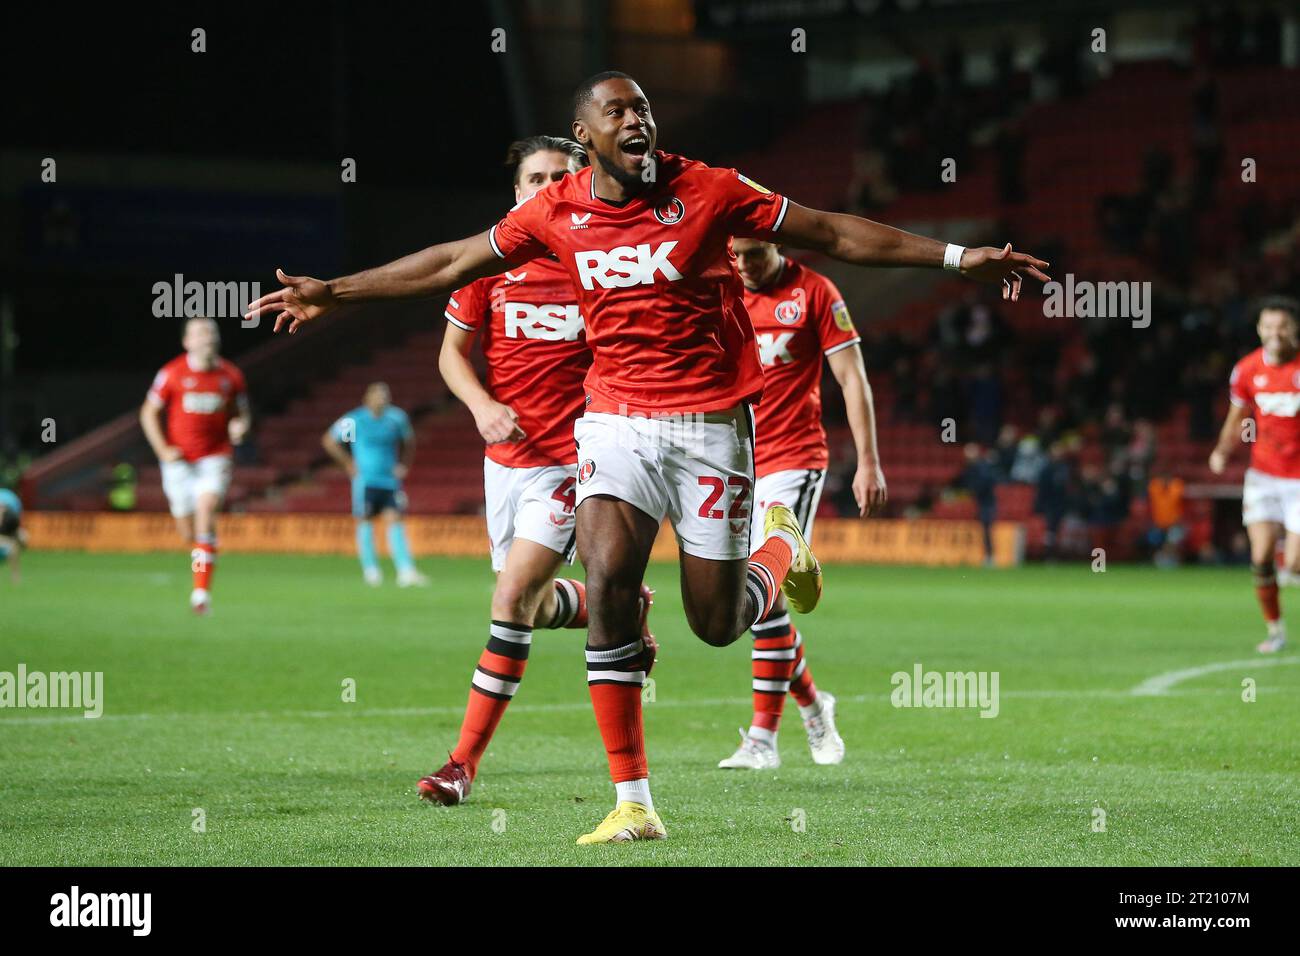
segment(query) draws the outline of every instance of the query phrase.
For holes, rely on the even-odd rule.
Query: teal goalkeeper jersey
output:
[[[21,501],[17,495],[13,491],[4,488],[0,488],[0,507],[19,515],[22,513],[22,506]]]
[[[400,481],[394,474],[394,468],[398,464],[402,442],[411,440],[413,432],[408,416],[401,409],[390,405],[376,417],[365,405],[354,409],[338,419],[331,428],[331,433],[336,440],[350,448],[357,470],[356,481],[366,487],[400,489]]]

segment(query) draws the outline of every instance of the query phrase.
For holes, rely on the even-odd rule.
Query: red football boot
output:
[[[430,802],[436,802],[446,806],[453,806],[465,802],[471,789],[471,779],[468,766],[449,758],[447,763],[435,773],[420,779],[417,784],[417,790],[420,798]]]

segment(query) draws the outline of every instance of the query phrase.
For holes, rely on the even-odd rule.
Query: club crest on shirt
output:
[[[666,225],[671,225],[680,222],[685,212],[684,204],[674,196],[655,206],[653,212],[657,220]]]
[[[1268,379],[1266,375],[1262,374],[1257,374],[1253,379],[1253,383],[1256,388],[1260,388],[1265,387],[1268,383]]]
[[[839,300],[831,304],[831,310],[836,326],[843,331],[850,332],[854,330],[854,327],[849,312],[843,300]]]
[[[771,190],[761,185],[742,174],[737,173],[739,180],[761,194],[771,194]]]
[[[802,309],[798,301],[791,299],[779,302],[774,309],[774,316],[782,325],[794,325],[799,321],[802,315]]]
[[[590,459],[587,459],[582,462],[578,471],[578,480],[580,484],[586,483],[594,474],[596,467],[594,461]]]

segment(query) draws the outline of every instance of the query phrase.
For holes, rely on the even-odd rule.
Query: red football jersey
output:
[[[788,469],[825,469],[828,463],[827,438],[823,427],[820,388],[823,357],[861,341],[838,289],[829,279],[793,260],[782,257],[782,270],[770,285],[758,291],[744,290],[744,302],[755,329],[764,378],[763,400],[755,410],[757,476]]]
[[[194,461],[211,455],[232,453],[227,425],[237,412],[237,399],[247,391],[244,376],[231,362],[219,357],[211,370],[196,370],[189,365],[188,355],[183,354],[169,362],[158,372],[148,393],[148,398],[157,405],[166,409],[166,436],[168,443],[180,448],[186,461]]]
[[[714,168],[656,150],[656,181],[645,192],[619,205],[596,198],[590,167],[552,184],[515,206],[489,233],[493,248],[509,264],[521,263],[551,250],[571,276],[586,323],[587,341],[595,356],[586,380],[588,409],[599,412],[653,414],[718,410],[760,398],[763,386],[753,329],[744,310],[741,286],[728,245],[731,235],[773,240],[787,209],[788,201],[729,169]]]
[[[1256,426],[1255,440],[1251,445],[1251,467],[1261,472],[1284,478],[1300,478],[1300,384],[1300,355],[1281,365],[1269,364],[1261,347],[1244,357],[1234,366],[1230,380],[1230,399],[1234,405],[1254,411]]]
[[[498,276],[480,279],[452,294],[445,315],[448,321],[466,331],[482,331],[481,344],[487,363],[487,389],[497,401],[513,408],[526,439],[487,445],[486,457],[509,468],[577,463],[572,423],[584,412],[583,382],[593,361],[584,336],[584,323],[568,273],[551,257],[540,257]]]

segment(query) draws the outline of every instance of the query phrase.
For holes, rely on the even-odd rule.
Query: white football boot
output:
[[[363,577],[366,584],[371,587],[378,587],[382,585],[383,581],[382,571],[377,567],[369,567],[363,569]]]
[[[202,616],[206,616],[211,614],[211,608],[208,590],[201,588],[196,588],[192,590],[190,598],[190,605],[193,612],[197,615]]]
[[[423,587],[429,586],[429,579],[417,571],[413,569],[399,573],[397,580],[398,588]]]
[[[739,747],[732,756],[719,762],[718,767],[728,769],[749,769],[758,770],[779,768],[781,764],[776,746],[749,736],[741,728],[740,733],[742,740]]]
[[[836,698],[828,692],[822,691],[818,693],[815,706],[819,708],[818,712],[804,719],[804,724],[812,757],[816,764],[829,765],[842,763],[845,753],[845,745],[835,726],[835,710]]]
[[[1286,627],[1283,621],[1279,620],[1268,623],[1268,638],[1257,645],[1257,652],[1265,654],[1278,653],[1284,649],[1287,643]]]

